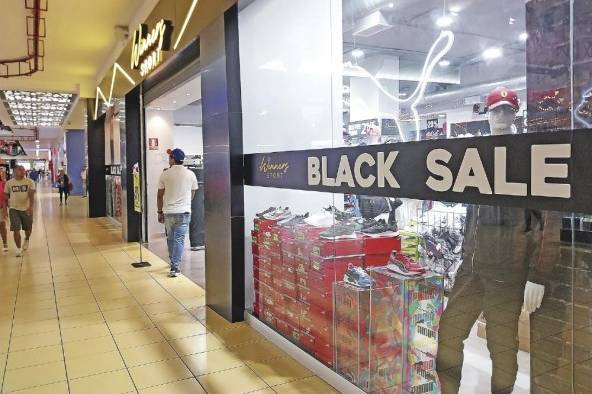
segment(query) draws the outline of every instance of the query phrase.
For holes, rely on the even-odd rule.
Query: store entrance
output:
[[[165,226],[158,222],[157,209],[157,194],[159,177],[169,166],[169,158],[168,149],[180,148],[186,155],[184,166],[195,174],[199,187],[192,202],[191,211],[191,219],[181,265],[181,272],[197,284],[205,288],[205,251],[204,226],[203,144],[201,86],[201,75],[197,75],[157,98],[147,103],[145,108],[146,140],[146,216],[146,233],[148,249],[166,261],[169,261]]]

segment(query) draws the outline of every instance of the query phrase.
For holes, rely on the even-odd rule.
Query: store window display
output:
[[[287,179],[282,188],[247,186],[245,190],[247,305],[262,322],[367,393],[569,393],[563,373],[574,367],[573,351],[587,346],[571,344],[574,317],[569,314],[576,297],[570,258],[587,265],[588,245],[571,246],[571,214],[503,203],[503,197],[490,205],[439,201],[393,189],[392,196],[382,197],[357,192],[323,193],[288,184],[289,170],[267,157],[266,175],[271,179]],[[301,1],[297,7],[284,0],[254,0],[240,12],[242,95],[257,98],[243,105],[245,154],[303,151],[319,159],[320,185],[339,169],[322,162],[326,153],[345,146],[357,152],[398,143],[430,147],[437,141],[482,145],[500,136],[512,137],[544,130],[557,131],[565,127],[567,110],[529,117],[541,85],[566,107],[564,75],[549,75],[540,70],[552,69],[535,55],[529,37],[553,36],[554,25],[542,16],[547,0],[526,2],[473,0],[453,3],[448,1]],[[468,183],[454,193],[517,196],[530,193],[530,186],[512,172],[484,179],[481,190]],[[495,173],[494,154],[480,157],[484,172]],[[421,170],[408,169],[396,179],[423,177]],[[584,239],[588,220],[580,216],[575,223]],[[453,178],[458,178],[461,163],[449,164]],[[262,80],[269,84],[272,94],[260,94]],[[552,13],[555,23],[566,15],[555,8]],[[580,309],[584,320],[590,316],[590,307]],[[477,178],[474,169],[466,171],[466,178]],[[256,45],[265,36],[268,47]],[[577,109],[584,117],[585,103]],[[354,180],[364,179],[361,169]],[[256,46],[256,55],[246,56]],[[323,148],[323,153],[307,151]]]

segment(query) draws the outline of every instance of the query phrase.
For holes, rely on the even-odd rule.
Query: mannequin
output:
[[[448,296],[448,303],[441,320],[439,335],[439,346],[436,365],[444,394],[456,394],[460,389],[464,359],[464,340],[470,336],[475,322],[482,315],[486,322],[486,339],[492,363],[491,392],[497,394],[508,394],[513,391],[518,369],[517,356],[519,349],[517,336],[520,316],[524,308],[530,313],[540,306],[545,287],[529,281],[531,268],[536,265],[540,231],[525,231],[526,217],[525,210],[520,208],[478,205],[468,205],[466,218],[462,262],[457,274],[454,286]],[[513,124],[519,107],[519,102],[516,92],[501,86],[490,93],[487,100],[490,127],[492,135],[512,134],[515,128]]]
[[[488,111],[489,122],[492,135],[502,135],[514,133],[515,127],[516,109],[510,104],[502,104]],[[532,313],[541,306],[544,295],[545,287],[539,284],[527,281],[525,288],[524,299],[524,308],[527,313]],[[506,98],[512,94],[502,88],[500,90],[500,95],[507,94]],[[527,209],[527,216],[531,214]],[[541,220],[538,215],[536,219]],[[529,226],[527,224],[527,230],[529,230]]]

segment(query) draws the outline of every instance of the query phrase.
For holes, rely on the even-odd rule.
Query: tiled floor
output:
[[[185,277],[168,279],[166,263],[147,250],[144,254],[153,266],[148,269],[134,269],[130,264],[138,255],[138,245],[121,244],[119,232],[106,219],[91,220],[84,217],[83,199],[71,198],[69,207],[59,208],[55,195],[46,190],[39,193],[35,225],[30,249],[23,258],[15,258],[14,251],[0,256],[0,375],[1,393],[102,393],[225,393],[333,393],[330,387],[243,323],[230,324],[205,306],[204,290]]]

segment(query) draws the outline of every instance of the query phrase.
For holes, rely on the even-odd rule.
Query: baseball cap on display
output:
[[[176,149],[169,149],[167,150],[167,154],[175,160],[180,162],[185,160],[185,154],[181,149],[177,148],[174,148]]]
[[[516,111],[520,110],[519,109],[519,100],[517,94],[514,90],[509,89],[505,87],[498,87],[491,92],[488,96],[486,100],[486,106],[488,111],[492,110],[503,105],[507,105],[511,107]]]

